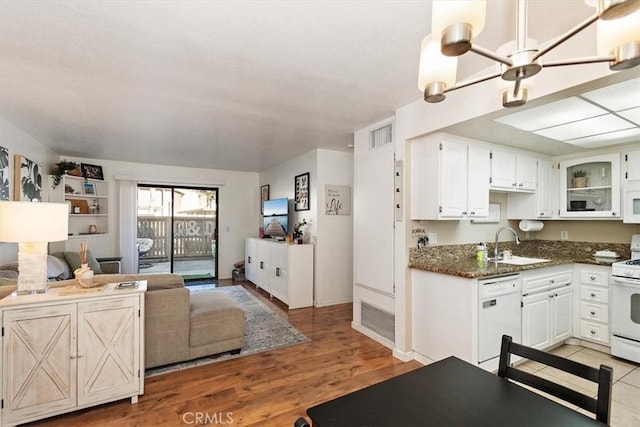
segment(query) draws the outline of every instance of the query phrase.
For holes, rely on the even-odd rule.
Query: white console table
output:
[[[73,281],[58,282],[44,294],[30,295],[10,295],[0,301],[0,312],[2,316],[1,388],[2,394],[1,425],[16,425],[128,397],[135,404],[144,391],[144,296],[147,281],[140,281],[137,288],[123,290],[115,289],[116,284],[108,284],[100,291],[93,290],[75,293],[67,285],[73,285]]]

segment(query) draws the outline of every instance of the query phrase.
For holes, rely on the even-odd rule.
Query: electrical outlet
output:
[[[428,243],[432,245],[437,243],[437,233],[433,232],[429,232],[428,235]]]
[[[561,237],[560,235],[561,240],[568,240],[569,236],[568,238],[568,231],[561,231]]]

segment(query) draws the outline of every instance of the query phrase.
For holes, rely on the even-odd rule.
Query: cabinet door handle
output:
[[[79,358],[85,357],[84,356],[84,354],[80,353],[76,356]]]
[[[276,276],[279,277],[280,277],[280,268],[278,267],[276,267]]]
[[[517,185],[518,184],[514,182],[513,184],[512,182],[512,187],[516,187]]]
[[[593,311],[592,311],[589,313],[593,316],[594,316],[597,314]]]
[[[467,211],[463,211],[462,214],[463,215],[467,215]]]
[[[252,256],[248,256],[248,263],[250,264],[252,262],[251,257]]]
[[[616,212],[612,212],[612,216],[616,216]]]
[[[591,274],[590,279],[591,281],[595,281],[596,280],[596,276],[592,275]]]
[[[594,292],[590,293],[590,296],[595,298],[596,297],[596,293],[592,293]]]
[[[590,331],[591,335],[596,335],[596,331],[594,330],[592,330]]]
[[[538,215],[541,217],[544,216],[544,212],[542,212]]]
[[[470,214],[471,215],[475,215],[475,211],[471,211]]]
[[[523,183],[519,183],[518,185],[519,187],[523,187]]]
[[[264,262],[262,261],[260,261],[260,269],[264,269]]]
[[[71,361],[72,360],[76,358],[76,355],[75,354],[71,354],[70,357]]]
[[[552,278],[550,281],[551,284],[554,284],[555,282],[554,278],[553,280]]]

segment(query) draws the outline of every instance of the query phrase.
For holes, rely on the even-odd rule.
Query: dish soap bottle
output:
[[[479,243],[476,248],[476,259],[479,264],[481,263],[485,263],[487,261],[488,253],[487,247],[485,243]]]

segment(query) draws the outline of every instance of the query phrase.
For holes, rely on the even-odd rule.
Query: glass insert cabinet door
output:
[[[567,217],[603,217],[620,218],[620,158],[618,153],[614,153],[586,158],[567,160],[560,162],[561,194],[560,216]]]

